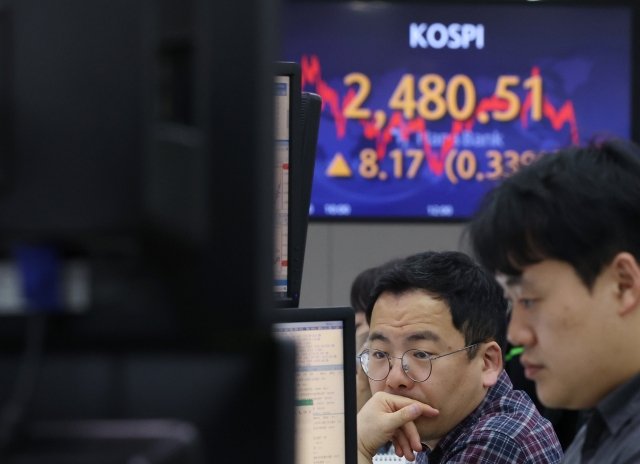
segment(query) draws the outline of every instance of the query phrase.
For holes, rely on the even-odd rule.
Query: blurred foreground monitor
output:
[[[293,462],[294,346],[274,339],[270,330],[273,314],[273,229],[274,39],[279,17],[277,0],[242,0],[231,2],[196,0],[15,0],[0,4],[0,315],[0,449],[4,462],[231,462],[259,449],[262,462]]]

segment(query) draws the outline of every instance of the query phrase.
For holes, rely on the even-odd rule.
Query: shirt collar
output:
[[[633,417],[636,416],[640,408],[640,374],[638,374],[618,387],[596,406],[596,409],[603,419],[612,435],[616,435],[619,430]]]

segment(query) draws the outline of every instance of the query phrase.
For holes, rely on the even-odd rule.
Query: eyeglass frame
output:
[[[374,379],[370,377],[362,362],[362,357],[365,352],[371,352],[371,347],[364,350],[356,357],[360,362],[361,367],[368,378],[374,381],[384,381],[389,375],[393,367],[392,364],[391,359],[399,359],[402,365],[402,359],[406,353],[413,351],[417,351],[425,353],[430,361],[431,368],[428,376],[423,380],[414,380],[403,368],[402,370],[412,381],[420,383],[427,381],[430,377],[432,373],[433,360],[440,358],[466,350],[482,344],[484,342],[478,342],[451,352],[436,356],[429,355],[426,351],[418,349],[410,349],[406,351],[399,357],[391,355],[379,349],[373,349],[384,353],[387,358],[389,365],[388,373],[381,379]]]

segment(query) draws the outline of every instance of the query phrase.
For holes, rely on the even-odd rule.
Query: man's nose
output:
[[[402,359],[393,358],[391,361],[391,368],[388,376],[386,380],[386,384],[389,389],[396,390],[410,388],[413,386],[414,381],[410,379],[403,369],[402,363]]]
[[[526,347],[533,346],[536,342],[535,334],[532,329],[527,320],[525,312],[523,309],[519,308],[517,304],[514,304],[507,332],[507,338],[510,343],[515,346],[521,346]]]

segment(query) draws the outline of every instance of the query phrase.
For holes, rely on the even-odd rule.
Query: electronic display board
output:
[[[302,89],[320,94],[323,103],[310,214],[310,218],[419,219],[467,219],[475,212],[483,195],[504,177],[536,159],[541,153],[572,145],[582,145],[603,134],[629,138],[631,127],[631,11],[627,8],[524,5],[460,5],[370,2],[303,2],[286,4],[282,58],[302,64]]]

